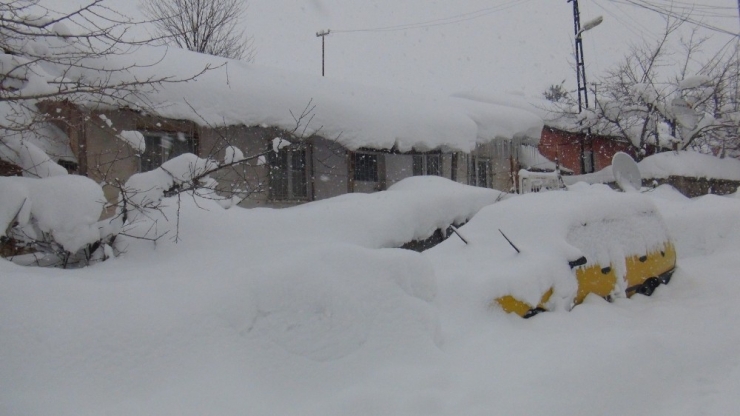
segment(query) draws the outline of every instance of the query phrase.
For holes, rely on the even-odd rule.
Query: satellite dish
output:
[[[612,163],[613,172],[617,186],[625,192],[638,192],[642,185],[642,178],[637,164],[628,153],[618,152],[613,156]]]

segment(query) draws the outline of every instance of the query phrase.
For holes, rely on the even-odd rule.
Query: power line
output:
[[[696,25],[703,28],[736,37],[740,36],[739,34],[704,22],[703,21],[692,18],[690,13],[678,13],[669,8],[664,5],[659,5],[643,0],[611,0],[612,2],[625,4],[649,10],[660,14]]]
[[[632,20],[628,15],[628,20],[623,19],[613,12],[596,1],[592,2],[602,10],[624,26],[630,29],[634,33],[639,34],[643,37],[653,37],[648,28],[641,24],[636,20]],[[615,4],[615,6],[621,13],[627,15],[624,11]]]
[[[505,3],[495,6],[457,15],[426,21],[389,26],[371,28],[355,29],[333,30],[333,33],[377,32],[386,32],[426,28],[430,27],[448,25],[476,19],[504,10],[532,1],[533,0],[512,0]]]

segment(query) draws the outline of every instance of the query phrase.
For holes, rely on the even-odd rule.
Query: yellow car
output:
[[[676,251],[663,220],[649,197],[636,193],[620,193],[602,186],[584,186],[570,191],[554,191],[516,196],[484,208],[467,224],[458,231],[468,243],[451,238],[431,250],[439,267],[440,278],[455,279],[461,285],[467,280],[479,285],[488,292],[491,306],[527,318],[543,311],[563,309],[568,310],[582,302],[591,293],[609,300],[616,297],[629,297],[637,293],[649,296],[658,286],[669,282],[676,266]],[[467,265],[456,269],[446,265],[454,264],[456,258]]]
[[[649,252],[643,255],[633,255],[625,259],[626,271],[624,278],[627,284],[625,295],[629,298],[636,293],[650,296],[660,284],[668,284],[676,267],[676,255],[675,248],[670,241],[666,241],[660,249]],[[618,286],[618,278],[614,268],[610,265],[603,268],[600,264],[586,265],[587,260],[583,256],[583,264],[575,266],[575,274],[579,288],[573,301],[574,306],[583,302],[587,295],[594,294],[610,300]],[[546,306],[553,292],[551,288],[542,297],[539,303],[534,306],[518,300],[511,295],[507,295],[496,298],[495,302],[507,312],[513,312],[525,318],[530,317],[547,310]]]

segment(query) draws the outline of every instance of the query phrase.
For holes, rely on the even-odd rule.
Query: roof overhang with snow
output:
[[[177,48],[142,46],[130,52],[109,56],[104,63],[96,62],[89,67],[132,67],[127,72],[138,80],[171,75],[173,79],[190,79],[204,68],[211,68],[189,81],[160,84],[153,90],[141,93],[141,110],[164,118],[189,120],[201,126],[216,127],[235,125],[257,126],[264,125],[301,133],[306,136],[317,135],[335,141],[352,150],[363,148],[425,151],[442,148],[470,153],[478,144],[501,139],[531,142],[539,139],[543,123],[541,118],[534,113],[508,106],[442,96],[427,96],[363,85],[317,76],[255,66],[243,62],[201,54]],[[92,109],[107,109],[125,106],[118,102],[101,103],[100,98],[81,103]],[[89,70],[84,76],[105,76]]]

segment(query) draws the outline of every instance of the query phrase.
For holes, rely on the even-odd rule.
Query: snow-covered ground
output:
[[[122,256],[79,270],[24,268],[2,260],[0,270],[0,415],[465,415],[624,415],[724,415],[736,413],[740,383],[738,278],[740,237],[740,198],[711,196],[689,200],[665,185],[648,194],[664,218],[678,249],[679,267],[670,285],[660,287],[650,299],[640,295],[610,303],[593,297],[571,311],[549,312],[527,320],[488,307],[486,293],[471,292],[464,261],[442,267],[434,249],[423,254],[394,248],[406,240],[427,237],[435,228],[470,218],[478,209],[501,200],[498,192],[459,185],[437,178],[411,178],[384,192],[367,195],[354,194],[287,209],[223,209],[212,201],[183,197],[178,218],[176,200],[165,212],[171,222],[157,221],[158,243],[129,238]],[[459,268],[460,282],[444,278],[444,269]],[[533,231],[549,219],[545,216],[530,219]],[[172,241],[179,221],[178,243]]]

